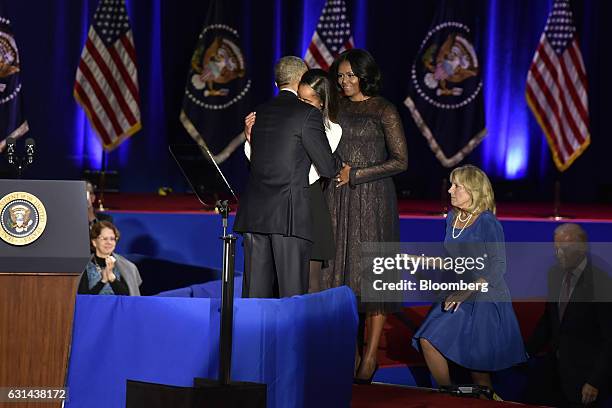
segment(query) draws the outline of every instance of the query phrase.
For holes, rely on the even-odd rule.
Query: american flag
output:
[[[105,150],[110,151],[141,128],[136,58],[133,37],[124,0],[101,0],[95,12],[92,26],[89,30],[87,39],[81,55],[74,85],[74,95],[77,101],[84,109]]]
[[[315,31],[312,37],[311,42],[304,58],[305,61],[310,68],[321,68],[327,71],[337,55],[348,49],[354,48],[354,43],[351,31],[350,23],[347,17],[347,8],[344,0],[327,0],[325,4]]]
[[[554,162],[559,171],[565,171],[588,146],[590,142],[586,71],[578,43],[569,0],[555,0],[527,76],[526,96],[529,105],[545,134],[552,152]]]

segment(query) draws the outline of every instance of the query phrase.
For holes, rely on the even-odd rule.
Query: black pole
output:
[[[442,212],[442,216],[446,217],[448,213],[448,182],[447,178],[443,178],[441,185],[440,198],[440,205]]]
[[[99,211],[103,211],[105,210],[103,202],[104,201],[105,179],[105,173],[107,165],[107,156],[106,151],[107,150],[103,149],[102,154],[102,167],[101,171],[99,175],[99,192],[100,194],[98,199],[99,203]]]
[[[234,280],[234,272],[235,250],[236,237],[231,234],[227,235],[227,220],[230,209],[227,200],[222,201],[217,201],[217,211],[222,214],[223,222],[223,236],[219,238],[224,241],[223,257],[221,313],[219,353],[219,382],[224,385],[230,384],[231,378],[231,369],[233,322]]]
[[[559,180],[556,180],[554,186],[554,192],[553,213],[553,219],[556,220],[560,220],[563,218],[560,214],[560,195],[561,185]]]

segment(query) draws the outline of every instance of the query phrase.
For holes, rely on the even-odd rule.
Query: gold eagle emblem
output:
[[[33,224],[33,220],[30,219],[31,210],[27,207],[21,204],[17,204],[9,208],[9,212],[12,224],[11,227],[18,233],[27,232],[28,228]]]
[[[431,89],[436,89],[437,96],[444,95],[458,96],[463,93],[463,89],[459,87],[449,87],[447,83],[452,83],[457,84],[462,82],[466,79],[477,75],[479,71],[479,66],[477,57],[473,47],[465,37],[452,32],[446,39],[440,48],[435,44],[428,48],[423,57],[423,63],[425,67],[429,72],[425,74],[424,81],[427,86]]]
[[[229,90],[225,88],[215,89],[213,84],[225,84],[237,78],[245,76],[245,69],[244,60],[240,48],[233,42],[227,38],[218,35],[203,53],[203,48],[196,51],[192,59],[192,68],[195,73],[192,77],[191,81],[194,87],[199,90],[204,89],[204,96],[228,96]]]

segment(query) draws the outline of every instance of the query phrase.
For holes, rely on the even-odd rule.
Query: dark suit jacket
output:
[[[574,393],[576,388],[588,383],[600,390],[609,386],[610,368],[612,361],[612,322],[610,296],[610,280],[606,273],[595,266],[589,261],[575,287],[561,322],[559,318],[558,300],[564,272],[557,266],[551,269],[548,276],[549,292],[545,311],[527,345],[528,352],[533,355],[549,343],[552,351],[558,356],[558,367],[563,389],[568,396]]]
[[[257,109],[257,119],[252,130],[250,174],[246,192],[242,195],[233,229],[236,232],[249,232],[265,234],[279,234],[312,240],[308,173],[312,162],[322,177],[333,177],[341,167],[341,160],[332,154],[325,134],[322,116],[319,110],[301,101],[290,91],[281,91],[277,97]]]

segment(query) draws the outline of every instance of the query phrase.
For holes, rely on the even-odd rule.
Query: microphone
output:
[[[15,138],[13,137],[9,137],[6,139],[7,151],[7,159],[9,163],[10,164],[14,164],[15,144]]]
[[[30,138],[27,138],[25,142],[27,160],[28,164],[32,164],[35,148],[35,143],[34,139]]]

